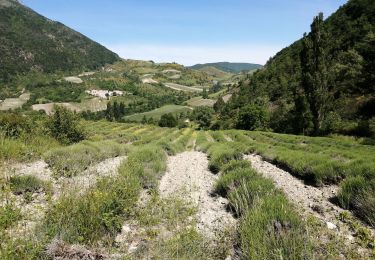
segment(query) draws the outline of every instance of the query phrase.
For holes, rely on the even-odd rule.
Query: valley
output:
[[[375,113],[374,63],[375,3],[369,0],[349,0],[327,18],[320,13],[312,19],[311,31],[269,59],[265,64],[237,62],[183,63],[133,59],[121,56],[61,23],[42,16],[17,0],[0,0],[0,259],[85,259],[234,259],[375,259]],[[144,27],[129,38],[141,38],[145,31],[152,29],[151,36],[170,40],[185,36],[169,33],[170,38],[157,31],[158,23],[149,24],[129,11],[120,15],[137,17],[135,24],[116,24],[116,30]],[[220,37],[230,20],[225,18],[225,24],[210,18],[205,24],[194,24],[195,31],[203,27],[201,37]],[[212,53],[221,58],[220,48],[204,49],[186,46],[186,53],[193,55],[193,49],[207,52],[207,61],[212,60]],[[169,3],[178,12],[180,22],[193,14],[176,3]],[[223,40],[227,52],[236,55],[242,47]],[[156,47],[156,58],[166,54],[156,45],[141,48],[146,53]],[[163,11],[159,6],[150,19],[160,22]],[[132,6],[119,2],[100,7],[115,13],[113,6]],[[171,30],[191,32],[182,25],[164,25]],[[110,16],[107,21],[101,21],[109,40]],[[232,26],[226,38],[235,37],[236,29]],[[171,53],[185,49],[169,47]],[[203,1],[201,10],[195,6],[194,12],[205,10]],[[86,12],[94,12],[95,2]],[[258,47],[259,54],[268,48]]]

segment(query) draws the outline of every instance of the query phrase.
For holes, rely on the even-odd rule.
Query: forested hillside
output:
[[[215,63],[197,64],[189,68],[193,69],[197,69],[198,70],[207,67],[213,67],[222,71],[232,73],[238,73],[244,71],[249,71],[258,69],[262,67],[262,65],[249,63],[238,63],[222,62],[219,62]]]
[[[245,79],[240,86],[240,93],[234,97],[221,114],[222,125],[232,125],[238,128],[252,129],[259,128],[270,128],[279,132],[313,134],[336,132],[369,135],[371,131],[371,119],[374,115],[375,109],[375,62],[375,2],[371,0],[350,0],[335,13],[323,22],[321,15],[316,17],[312,25],[312,32],[281,51],[267,62],[264,68]],[[257,117],[254,122],[245,121],[249,118]]]
[[[69,28],[58,22],[52,21],[38,14],[32,10],[24,6],[15,0],[0,0],[0,82],[9,82],[16,74],[24,74],[31,71],[39,71],[48,73],[58,71],[67,71],[97,68],[107,63],[111,63],[119,59],[117,55],[104,47],[81,34]]]

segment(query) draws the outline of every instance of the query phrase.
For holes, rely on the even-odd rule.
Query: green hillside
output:
[[[207,67],[213,67],[222,71],[232,73],[238,73],[244,71],[248,71],[255,70],[263,67],[261,66],[263,65],[248,63],[239,63],[221,62],[216,62],[218,63],[213,63],[197,64],[189,68],[198,70]]]
[[[243,108],[249,104],[265,107],[270,116],[270,121],[265,126],[279,132],[312,134],[314,132],[326,133],[335,132],[368,135],[374,114],[375,68],[375,2],[370,0],[351,0],[321,24],[318,16],[311,28],[316,31],[307,35],[281,51],[267,62],[264,69],[257,71],[241,83],[239,95],[233,98],[229,106],[230,113],[222,114],[222,119],[232,121],[233,125],[243,128],[238,119],[234,124],[232,119],[238,115],[238,108]]]
[[[112,63],[120,58],[117,55],[104,47],[81,34],[69,28],[58,22],[52,21],[38,14],[15,0],[1,0],[0,3],[0,65],[0,82],[9,82],[16,74],[23,74],[33,71],[39,71],[48,73],[59,71],[67,71],[87,69],[95,69],[108,63]]]

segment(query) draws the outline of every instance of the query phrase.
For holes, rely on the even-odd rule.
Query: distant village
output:
[[[85,92],[90,95],[104,99],[109,99],[110,97],[117,96],[123,96],[124,94],[124,92],[119,90],[110,91],[108,90],[86,90]]]

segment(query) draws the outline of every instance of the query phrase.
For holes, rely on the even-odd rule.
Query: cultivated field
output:
[[[8,98],[0,102],[0,111],[14,110],[15,109],[20,108],[29,100],[30,96],[30,94],[29,93],[25,93],[21,95],[20,94],[19,98]]]
[[[0,227],[2,238],[0,252],[1,257],[61,258],[70,259],[84,255],[94,259],[135,259],[147,257],[161,259],[224,259],[228,257],[248,259],[299,259],[344,258],[363,259],[374,257],[373,246],[374,217],[371,210],[373,195],[367,193],[375,175],[374,161],[375,151],[373,145],[366,145],[366,140],[337,137],[318,138],[232,130],[228,131],[199,131],[192,129],[161,128],[150,125],[84,121],[87,141],[63,147],[51,138],[36,135],[31,138],[10,139],[1,137],[0,159],[5,175],[2,179],[3,190],[0,211]],[[356,204],[350,203],[353,198],[360,202],[362,192],[371,200]]]
[[[192,110],[192,108],[186,106],[174,105],[167,105],[148,112],[140,113],[128,116],[125,117],[126,120],[132,121],[141,122],[145,115],[147,119],[151,118],[156,121],[159,120],[162,115],[166,114],[171,113],[175,115],[182,113],[185,113]]]
[[[203,91],[203,87],[197,87],[199,86],[191,87],[182,85],[173,83],[164,83],[165,86],[172,89],[177,90],[189,92],[201,92]]]

